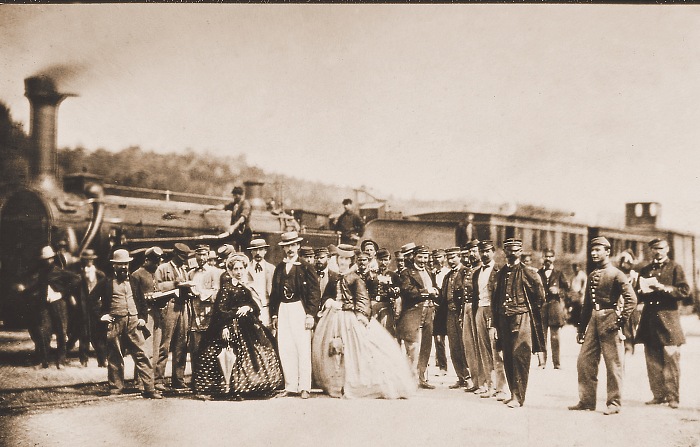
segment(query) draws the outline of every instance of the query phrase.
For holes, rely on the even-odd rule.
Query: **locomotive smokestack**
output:
[[[262,196],[262,187],[264,184],[263,182],[253,181],[244,181],[245,193],[245,197],[250,203],[252,209],[259,210],[266,210],[266,204]]]
[[[31,104],[31,113],[30,130],[32,143],[30,157],[30,177],[33,182],[48,188],[55,188],[57,172],[57,134],[56,130],[57,118],[57,109],[62,100],[69,96],[76,95],[58,93],[53,80],[46,76],[36,76],[25,79],[25,95]]]

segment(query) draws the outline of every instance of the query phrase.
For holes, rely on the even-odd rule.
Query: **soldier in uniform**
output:
[[[596,403],[597,379],[601,353],[605,362],[607,373],[607,390],[606,415],[619,413],[621,408],[621,393],[623,373],[624,349],[621,329],[635,307],[637,300],[635,293],[623,272],[613,266],[609,259],[611,246],[609,241],[604,237],[596,237],[590,241],[590,254],[595,267],[589,276],[578,331],[577,341],[582,344],[577,363],[579,390],[579,403],[568,408],[572,410],[594,411]]]
[[[544,369],[547,359],[547,331],[550,331],[551,341],[552,361],[554,369],[560,369],[559,329],[565,325],[566,321],[564,307],[565,303],[562,297],[566,297],[569,291],[569,285],[562,271],[554,268],[555,254],[553,250],[549,249],[544,251],[544,258],[543,267],[537,271],[543,284],[546,298],[541,310],[542,323],[545,339],[544,363],[539,366]]]
[[[447,265],[446,261],[445,250],[441,249],[436,249],[431,252],[433,272],[439,293],[433,327],[436,366],[440,375],[446,375],[447,371],[447,362],[445,340],[447,333],[447,317],[448,311],[442,299],[443,295],[440,293],[443,285],[444,278],[451,270]]]
[[[474,296],[474,284],[472,279],[475,272],[480,269],[482,264],[479,252],[479,241],[475,239],[469,242],[461,251],[461,261],[464,266],[465,258],[468,263],[465,274],[462,325],[462,336],[465,354],[465,359],[469,369],[472,385],[465,388],[465,392],[473,392],[478,390],[480,385],[487,381],[480,357],[479,347],[477,335],[476,316],[476,310]]]
[[[676,409],[679,403],[680,347],[686,341],[681,327],[678,306],[679,301],[689,296],[689,287],[682,267],[668,257],[669,246],[666,240],[654,239],[649,243],[653,256],[653,261],[640,270],[640,297],[644,305],[637,330],[636,343],[644,343],[649,384],[654,398],[646,404],[655,405],[668,402],[669,407]]]
[[[417,247],[413,263],[403,271],[400,276],[401,286],[402,309],[401,316],[397,324],[397,334],[399,339],[404,341],[406,351],[413,368],[417,373],[420,387],[426,389],[435,389],[434,385],[428,383],[426,372],[432,346],[432,330],[435,304],[438,294],[434,278],[427,268],[429,250],[425,247]]]
[[[507,396],[504,389],[506,385],[506,379],[501,351],[495,349],[496,341],[496,329],[493,323],[492,314],[491,300],[496,283],[496,275],[499,269],[495,264],[494,257],[495,253],[493,242],[489,240],[479,242],[479,252],[482,262],[482,266],[473,273],[473,305],[476,310],[475,315],[477,341],[484,382],[477,384],[479,388],[474,392],[485,398],[493,397],[501,401],[506,400]]]
[[[299,257],[305,261],[309,264],[314,265],[315,263],[315,257],[314,248],[310,246],[302,246],[299,250]]]
[[[508,238],[504,244],[507,263],[497,274],[496,285],[492,295],[492,314],[497,333],[498,348],[503,352],[504,367],[511,393],[511,399],[504,401],[510,408],[519,408],[524,404],[528,382],[532,353],[536,353],[541,364],[543,361],[544,337],[541,324],[540,311],[545,295],[542,283],[535,270],[519,262],[523,243],[518,239]]]
[[[449,387],[453,389],[463,388],[471,388],[469,370],[466,363],[461,323],[465,290],[466,275],[468,271],[461,263],[459,247],[453,247],[446,250],[447,262],[450,269],[443,279],[442,287],[440,291],[442,296],[441,303],[446,309],[446,330],[452,363],[457,375],[457,382]]]
[[[374,296],[370,295],[371,305],[371,317],[376,319],[392,336],[396,336],[395,324],[395,320],[400,304],[396,302],[400,291],[400,278],[398,274],[388,269],[391,257],[389,251],[385,249],[380,249],[377,253],[376,257],[378,264],[378,269],[376,277],[377,287],[377,294]]]

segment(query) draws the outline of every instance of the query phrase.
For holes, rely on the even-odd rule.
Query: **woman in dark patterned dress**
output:
[[[249,258],[240,253],[232,253],[225,263],[227,274],[223,274],[220,288],[215,302],[211,321],[193,376],[195,393],[200,396],[234,397],[271,395],[283,385],[283,377],[278,355],[275,348],[272,335],[267,328],[263,326],[258,318],[260,311],[252,295],[252,291],[243,283]],[[218,356],[227,345],[231,347],[235,356],[229,384],[227,385]]]

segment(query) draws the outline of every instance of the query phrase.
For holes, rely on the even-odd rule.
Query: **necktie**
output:
[[[262,268],[260,264],[261,263],[256,263],[255,268],[255,272],[257,273],[262,272]]]
[[[319,277],[323,278],[325,275],[325,271],[319,271],[318,274]]]

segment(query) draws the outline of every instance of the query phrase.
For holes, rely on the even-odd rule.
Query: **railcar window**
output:
[[[537,230],[533,229],[531,232],[531,246],[533,250],[538,251],[542,249],[540,245],[539,238],[539,233]]]

